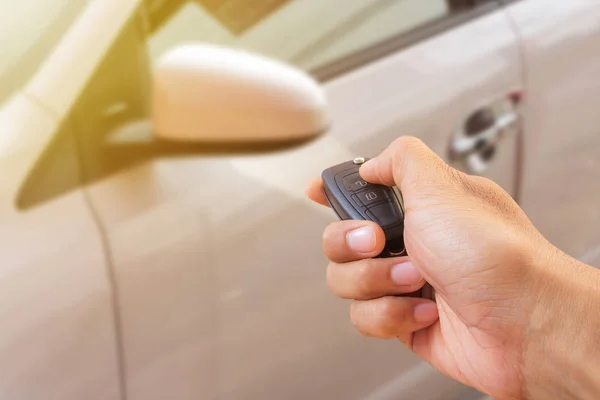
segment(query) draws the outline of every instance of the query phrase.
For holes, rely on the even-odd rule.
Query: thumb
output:
[[[385,150],[378,156],[365,163],[360,169],[361,176],[368,182],[388,186],[397,186],[402,193],[405,201],[410,201],[414,197],[420,198],[430,195],[439,195],[441,189],[447,194],[454,192],[461,186],[456,184],[460,177],[460,173],[447,165],[444,161],[420,140],[414,137],[405,136],[397,139]]]

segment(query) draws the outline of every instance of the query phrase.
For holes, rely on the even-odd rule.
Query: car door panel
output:
[[[232,355],[233,359],[246,348],[255,352],[246,364],[237,364],[242,385],[234,393],[239,396],[249,390],[248,398],[268,397],[293,398],[313,397],[325,393],[333,398],[364,397],[381,393],[402,397],[410,387],[395,384],[407,374],[423,370],[414,356],[390,343],[367,344],[351,333],[352,329],[347,321],[347,304],[321,298],[318,284],[300,280],[299,269],[304,273],[311,273],[314,283],[323,278],[321,269],[314,270],[314,265],[325,265],[320,259],[319,230],[310,224],[309,209],[303,210],[299,204],[305,183],[328,166],[355,156],[377,154],[399,135],[414,135],[422,138],[440,154],[445,155],[454,127],[458,127],[470,112],[522,86],[518,50],[508,22],[501,13],[490,15],[349,74],[326,84],[334,121],[330,135],[294,153],[232,160],[239,173],[298,199],[290,205],[277,197],[266,196],[261,201],[261,209],[268,208],[274,216],[247,230],[246,240],[235,240],[245,251],[221,259],[224,263],[218,265],[219,274],[225,273],[235,276],[247,295],[236,298],[241,310],[229,317],[234,322],[237,317],[255,311],[254,322],[263,329],[254,328],[254,335],[236,336],[247,328],[238,321],[238,329],[233,329],[240,347]],[[509,192],[514,193],[515,183],[516,136],[502,144],[490,169],[490,176],[503,184]],[[424,398],[435,398],[445,391],[449,397],[453,384],[429,370],[429,380],[438,383],[422,390]],[[313,338],[314,358],[293,353],[296,342],[304,344],[307,337]],[[355,357],[374,360],[348,369],[328,365],[326,360],[350,362]],[[278,355],[261,361],[271,367],[266,372],[254,367],[257,353]],[[251,307],[252,299],[263,296],[265,309]],[[322,371],[327,378],[321,381],[305,371]],[[329,341],[344,343],[341,357]],[[302,302],[291,305],[294,285]],[[287,327],[292,324],[297,331],[278,332],[275,327]],[[332,214],[324,214],[320,225],[335,220]],[[224,224],[220,234],[229,237],[230,224]],[[399,391],[392,394],[374,388],[389,387]],[[317,339],[321,331],[335,336],[328,338]],[[231,369],[224,369],[223,374],[234,380]],[[309,310],[330,316],[323,320]],[[293,346],[282,355],[285,342]],[[227,260],[232,258],[247,260],[242,263]],[[290,305],[276,308],[281,300]],[[265,312],[270,300],[271,304],[271,314]],[[283,294],[279,288],[283,283],[287,289]],[[260,278],[256,277],[257,271],[265,271]],[[362,384],[352,384],[359,376]]]
[[[331,82],[328,87],[336,124],[332,134],[343,136],[343,140],[352,142],[350,149],[359,154],[377,154],[396,138],[402,135],[412,135],[421,138],[438,154],[447,159],[450,140],[455,130],[459,129],[473,112],[522,89],[518,49],[515,37],[507,31],[509,27],[504,16],[498,12],[483,17],[386,59]],[[490,164],[486,175],[500,184],[511,194],[515,194],[517,135],[513,135],[500,142],[495,159]]]
[[[79,181],[78,159],[71,128],[28,95],[19,93],[6,102],[0,113],[0,251],[2,258],[0,277],[0,323],[2,327],[0,353],[0,397],[10,399],[119,399],[120,395],[119,361],[112,292],[102,241],[82,190],[77,190],[38,207],[27,210],[20,209],[17,201],[23,182],[46,146],[51,146],[61,159],[61,164],[53,166],[62,174],[63,181]],[[50,145],[54,136],[62,143]]]
[[[600,102],[600,23],[600,8],[597,2],[589,1],[549,2],[541,0],[530,0],[512,3],[507,10],[515,25],[523,46],[524,61],[527,68],[525,122],[526,135],[524,145],[525,158],[521,204],[538,229],[554,244],[571,255],[600,268],[600,167],[600,114],[597,109]]]
[[[89,184],[86,189],[110,246],[112,264],[118,284],[128,399],[197,398],[391,398],[414,394],[405,377],[429,383],[420,390],[422,399],[436,399],[445,394],[455,398],[470,391],[424,366],[416,357],[393,342],[371,342],[355,333],[347,317],[347,302],[335,299],[326,289],[324,279],[325,260],[320,245],[321,229],[336,218],[329,209],[311,203],[303,196],[306,183],[330,165],[358,155],[375,155],[399,135],[418,135],[445,157],[453,133],[473,111],[522,86],[517,43],[508,20],[501,11],[495,11],[325,83],[333,115],[332,131],[311,143],[282,153],[241,156],[210,156],[157,158],[141,162]],[[98,121],[77,133],[86,172],[111,167],[90,136],[107,134],[113,128]],[[516,138],[504,142],[490,165],[490,174],[512,193],[515,185]],[[82,99],[77,110],[93,113]],[[90,84],[102,82],[100,70]]]

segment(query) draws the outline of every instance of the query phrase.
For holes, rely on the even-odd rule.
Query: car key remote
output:
[[[370,220],[381,226],[386,236],[386,244],[384,250],[377,258],[385,258],[407,255],[404,243],[404,212],[400,193],[393,188],[369,183],[363,180],[359,174],[359,167],[368,160],[360,157],[327,169],[322,173],[323,190],[330,206],[341,220]],[[435,300],[435,292],[429,284],[425,283],[421,290],[407,295],[413,297],[420,297]]]
[[[331,207],[341,220],[370,220],[381,226],[386,236],[386,245],[383,252],[377,257],[390,257],[406,255],[403,237],[404,231],[404,216],[401,198],[393,188],[380,185],[371,184],[363,180],[359,174],[359,168],[367,160],[361,157],[329,168],[322,173],[324,193]]]

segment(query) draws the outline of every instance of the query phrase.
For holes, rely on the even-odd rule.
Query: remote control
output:
[[[322,174],[324,193],[332,209],[341,220],[370,220],[381,226],[386,236],[386,245],[383,252],[377,257],[392,257],[406,255],[403,237],[404,231],[404,214],[400,194],[393,188],[369,183],[363,180],[359,174],[359,167],[368,160],[361,157],[326,169]]]
[[[386,236],[386,245],[383,251],[377,258],[386,258],[407,255],[404,243],[404,212],[400,192],[395,188],[372,184],[363,180],[359,174],[359,167],[368,160],[360,157],[327,169],[322,174],[324,192],[328,202],[335,213],[342,220],[370,220],[381,226]],[[435,290],[426,282],[421,290],[406,295],[412,297],[422,297],[435,301]]]

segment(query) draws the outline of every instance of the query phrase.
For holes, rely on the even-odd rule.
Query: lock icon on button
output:
[[[369,192],[371,193],[367,193],[365,197],[366,197],[367,200],[371,201],[377,199],[377,194],[374,192]]]

